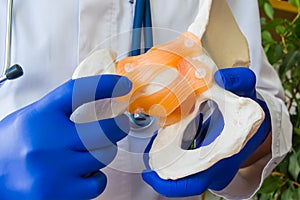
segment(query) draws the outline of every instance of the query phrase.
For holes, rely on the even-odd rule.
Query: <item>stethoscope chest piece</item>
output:
[[[132,124],[133,122],[134,127],[137,128],[142,128],[147,127],[151,125],[154,119],[153,117],[148,115],[144,113],[135,113],[130,115],[130,120]]]

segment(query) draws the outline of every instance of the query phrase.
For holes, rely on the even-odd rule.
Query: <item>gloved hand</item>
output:
[[[251,98],[258,103],[263,109],[265,113],[265,119],[256,133],[247,143],[239,153],[227,158],[221,160],[206,170],[177,180],[163,180],[153,171],[149,170],[145,170],[142,175],[143,179],[159,193],[168,197],[182,197],[198,195],[208,189],[217,190],[221,190],[229,184],[239,169],[249,156],[260,146],[271,131],[271,124],[269,111],[265,103],[257,98],[255,88],[256,78],[254,73],[249,68],[231,68],[227,69],[223,69],[216,72],[215,77],[216,82],[222,87],[240,96]],[[209,131],[220,130],[219,126],[222,126],[223,121],[216,119],[212,125],[215,126]],[[206,140],[211,140],[210,135],[215,135],[215,133],[208,132],[206,137],[202,143],[206,143]],[[212,117],[221,119],[221,117],[212,116]]]
[[[127,93],[131,90],[131,83],[127,78],[114,75],[104,75],[78,79],[69,81],[54,90],[38,101],[19,110],[9,115],[0,122],[0,199],[28,199],[32,200],[37,199],[88,199],[93,198],[102,193],[106,185],[106,176],[99,170],[112,161],[116,154],[117,150],[116,142],[123,138],[129,130],[129,122],[126,116],[120,116],[113,119],[107,119],[89,123],[75,124],[69,118],[71,114],[76,108],[85,103],[94,100],[113,97],[123,95]]]

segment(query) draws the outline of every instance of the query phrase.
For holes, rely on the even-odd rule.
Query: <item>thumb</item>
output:
[[[127,77],[116,75],[102,75],[98,76],[93,76],[70,80],[48,94],[46,97],[47,101],[53,102],[67,114],[69,115],[80,106],[85,103],[101,99],[122,96],[128,93],[132,89],[132,84]]]
[[[220,87],[222,87],[227,90],[230,91],[239,96],[253,98],[251,99],[256,99],[256,92],[255,87],[256,81],[256,77],[253,71],[247,68],[241,67],[239,68],[227,68],[221,69],[216,72],[214,76],[215,80]]]

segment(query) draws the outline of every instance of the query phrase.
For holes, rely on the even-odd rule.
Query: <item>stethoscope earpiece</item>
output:
[[[20,77],[24,74],[23,71],[22,67],[20,65],[16,64],[12,66],[6,71],[6,73],[5,74],[8,80],[10,80],[15,79]]]
[[[0,77],[0,84],[4,83],[7,80],[12,80],[20,77],[24,74],[23,71],[22,67],[20,65],[16,64],[10,67],[6,70],[5,74]]]

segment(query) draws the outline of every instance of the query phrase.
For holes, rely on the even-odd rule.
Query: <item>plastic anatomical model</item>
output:
[[[264,112],[257,103],[248,98],[239,97],[219,87],[214,81],[213,76],[218,67],[231,67],[242,64],[249,64],[248,49],[244,39],[234,23],[233,18],[228,8],[226,1],[220,0],[215,4],[210,0],[200,2],[199,14],[187,32],[180,35],[177,39],[154,47],[144,54],[139,56],[125,58],[116,62],[116,55],[113,51],[107,50],[97,51],[80,64],[72,78],[84,76],[107,73],[116,73],[127,77],[133,82],[133,88],[128,95],[114,99],[103,100],[96,105],[101,112],[95,116],[83,115],[87,112],[87,108],[78,109],[72,120],[77,121],[88,121],[94,118],[100,119],[113,117],[126,111],[131,113],[142,112],[158,118],[160,128],[149,153],[150,158],[149,162],[150,166],[163,179],[177,179],[206,169],[222,159],[238,153],[257,130],[264,118]],[[209,144],[192,150],[183,149],[181,144],[187,128],[199,115],[201,111],[201,105],[208,101],[213,101],[223,116],[224,126],[217,138]],[[231,43],[230,45],[236,47],[228,53],[220,53],[218,45],[208,36],[208,32],[211,28],[210,21],[215,20],[214,25],[225,19],[233,32],[228,34],[240,39],[237,44]],[[214,18],[215,12],[219,13],[219,9],[223,9],[224,16],[219,19]],[[237,53],[233,53],[236,49],[240,49]],[[205,48],[210,49],[207,53]]]

